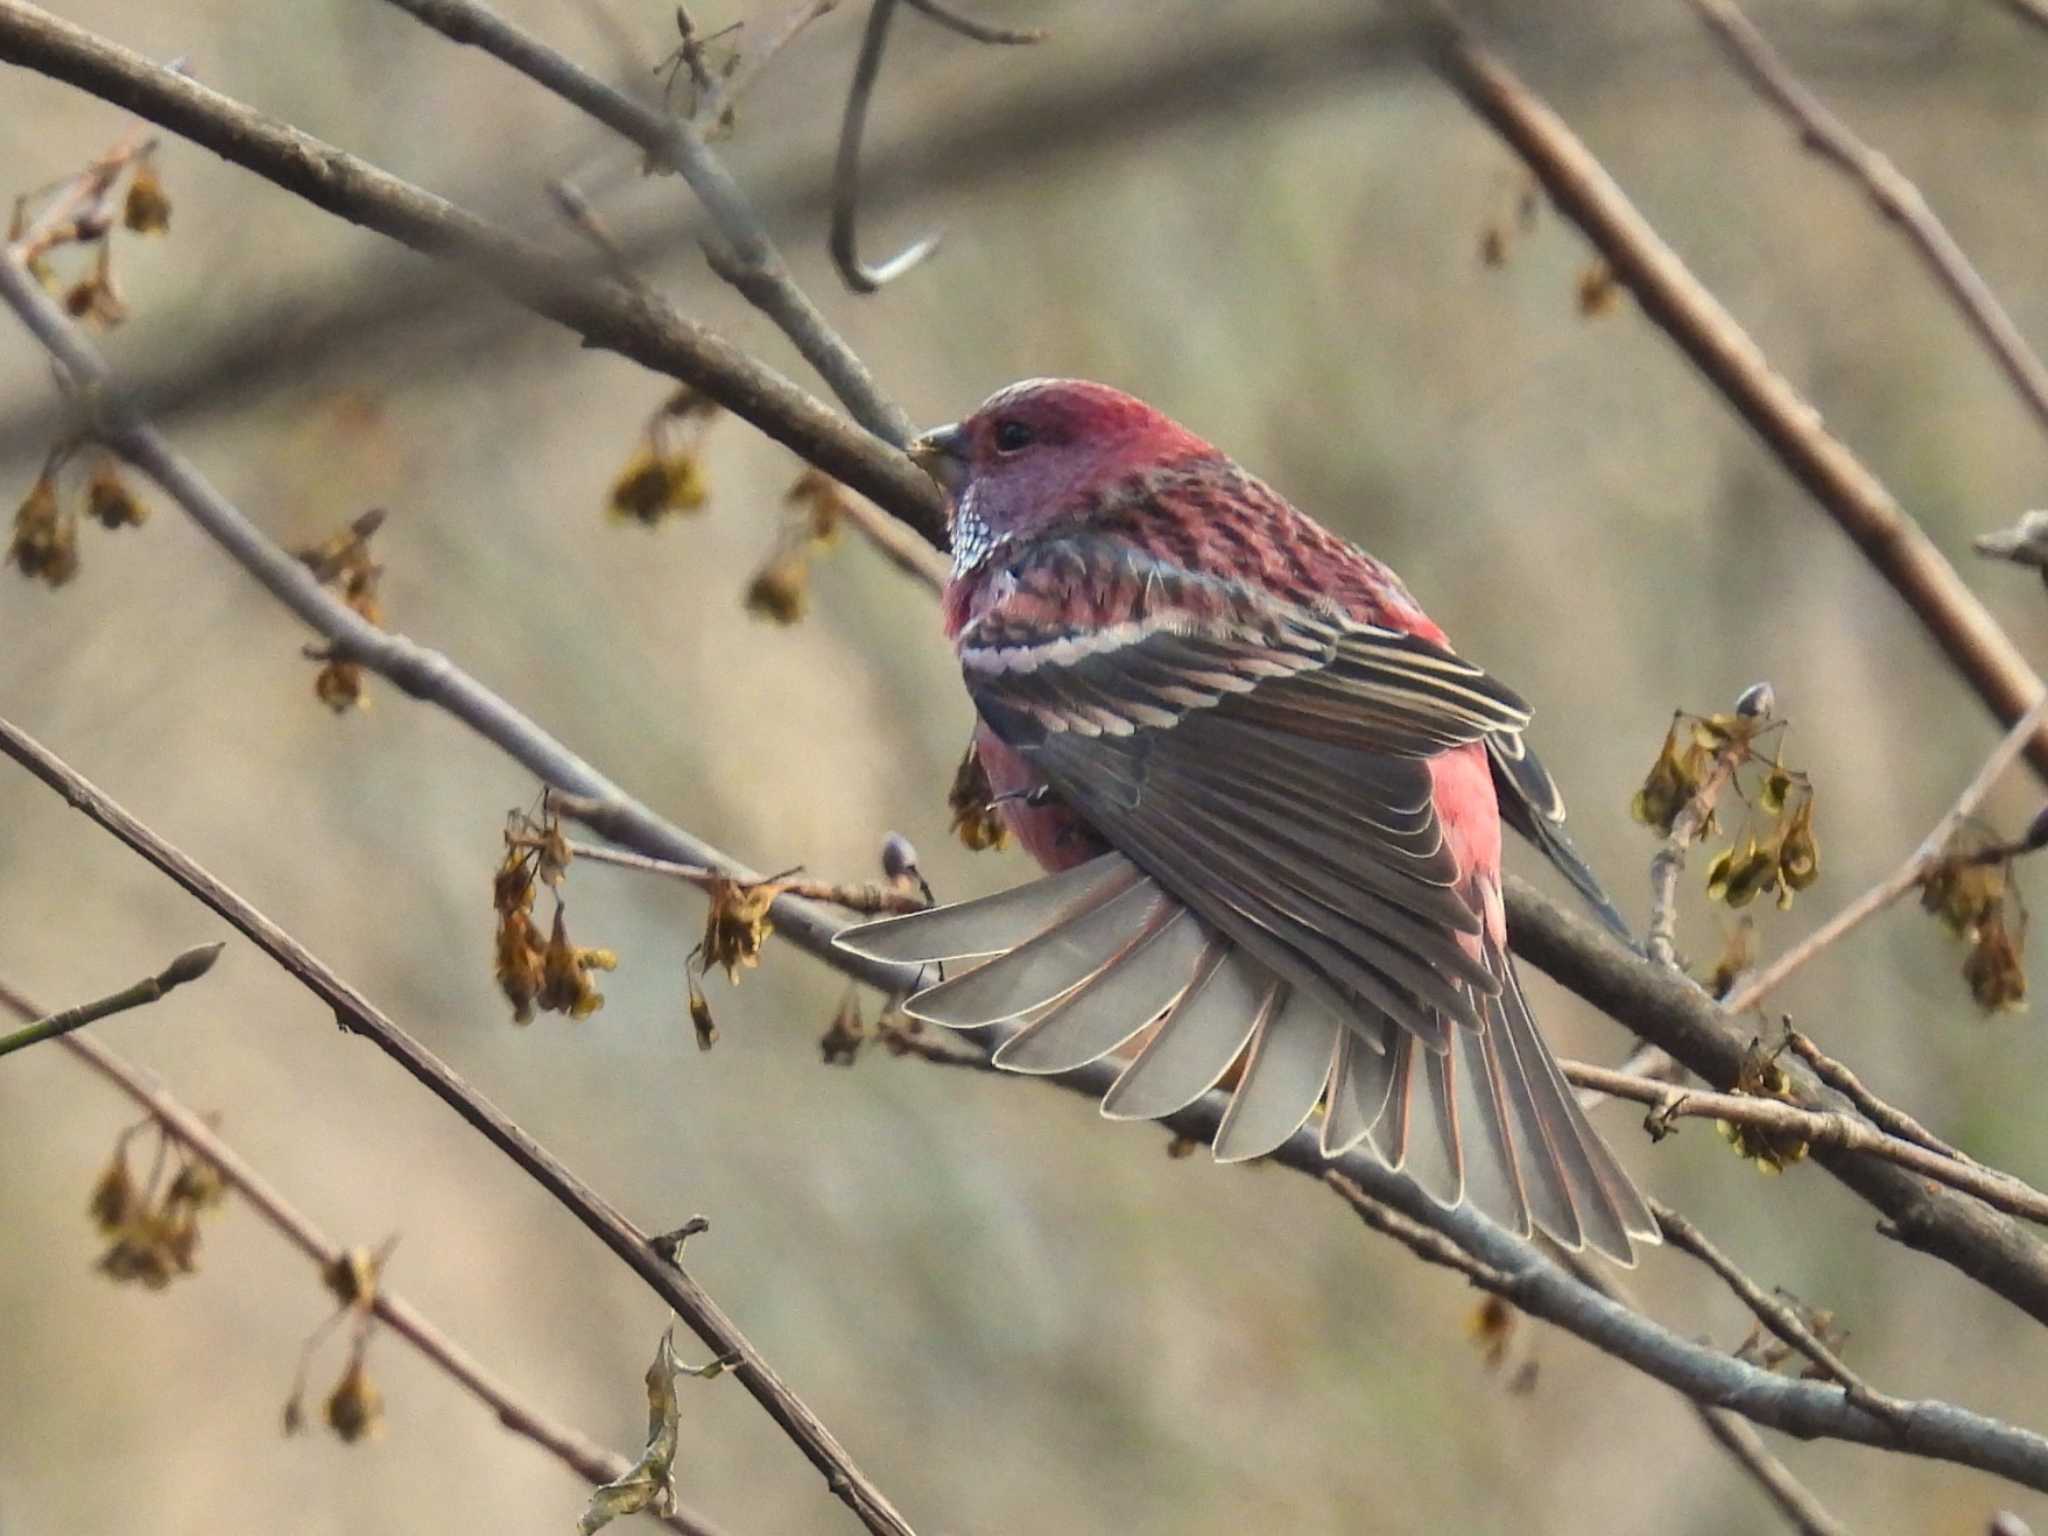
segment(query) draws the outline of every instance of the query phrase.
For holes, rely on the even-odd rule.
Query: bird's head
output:
[[[924,433],[909,446],[910,456],[950,493],[953,503],[952,527],[956,573],[972,569],[992,546],[1082,517],[1095,495],[1132,474],[1214,449],[1145,403],[1102,384],[1074,380],[1033,379],[1006,386],[960,422]]]

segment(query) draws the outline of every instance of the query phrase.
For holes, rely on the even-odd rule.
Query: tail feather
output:
[[[1362,1142],[1385,1114],[1394,1077],[1396,1025],[1382,1019],[1377,1038],[1355,1028],[1346,1030],[1340,1037],[1322,1133],[1322,1151],[1326,1157],[1337,1157]]]
[[[1213,1149],[1218,1162],[1240,1161],[1270,1153],[1304,1125],[1319,1103],[1329,1075],[1342,1023],[1319,1004],[1275,978],[1262,1008],[1241,1079],[1219,1126]]]
[[[1066,918],[1085,912],[1124,892],[1141,877],[1137,868],[1119,854],[1108,853],[1059,874],[989,896],[860,924],[837,935],[836,946],[884,962],[911,963],[981,957],[1007,953]]]
[[[906,1004],[906,1013],[954,1029],[979,1027],[1009,1019],[1049,1003],[1085,981],[1158,928],[1181,908],[1149,878],[1141,878],[1118,895],[1061,921],[982,966],[916,994]]]
[[[905,1008],[919,1018],[959,1029],[1012,1020],[1024,1026],[996,1053],[997,1064],[1024,1072],[1062,1073],[1128,1047],[1150,1025],[1156,1026],[1104,1098],[1102,1112],[1115,1118],[1155,1118],[1175,1113],[1242,1067],[1215,1139],[1214,1156],[1227,1163],[1268,1154],[1297,1132],[1322,1107],[1321,1146],[1328,1157],[1362,1144],[1445,1206],[1468,1204],[1519,1234],[1537,1226],[1568,1248],[1590,1247],[1626,1265],[1639,1242],[1659,1240],[1654,1217],[1578,1105],[1534,1023],[1508,955],[1489,944],[1484,962],[1497,991],[1471,990],[1468,1004],[1482,1028],[1434,1016],[1442,1046],[1390,1015],[1334,1008],[1320,992],[1297,989],[1115,854],[1004,895],[850,928],[838,941],[855,952],[906,963],[992,954],[980,966],[914,995]]]
[[[1148,1119],[1174,1114],[1214,1087],[1242,1053],[1257,1023],[1260,1007],[1271,978],[1219,937],[1211,939],[1209,956],[1197,967],[1196,976],[1148,1042],[1119,1077],[1102,1102],[1102,1113],[1113,1118]]]
[[[1150,930],[1052,1010],[1009,1039],[995,1054],[995,1064],[1025,1073],[1048,1074],[1073,1070],[1096,1060],[1125,1043],[1187,990],[1210,941],[1197,919],[1184,908],[1175,908],[1159,926]]]

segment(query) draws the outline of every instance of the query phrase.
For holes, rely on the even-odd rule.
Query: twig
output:
[[[616,841],[657,857],[720,869],[742,883],[756,883],[762,877],[667,823],[441,654],[370,623],[321,585],[303,563],[274,544],[126,404],[97,350],[16,260],[0,256],[0,300],[20,316],[96,409],[95,436],[149,474],[190,517],[279,600],[327,642],[333,655],[367,666],[410,695],[434,703],[504,750],[547,785],[590,801],[585,819]],[[905,986],[913,974],[903,968],[856,961],[831,947],[840,920],[797,897],[782,897],[773,908],[778,932],[813,954],[833,958],[846,971],[883,989]],[[4,10],[15,0],[0,0],[0,36],[4,36]]]
[[[1732,0],[1688,0],[1755,86],[1797,129],[1802,146],[1835,165],[1859,183],[1883,216],[1900,228],[1990,352],[2039,423],[2048,428],[2048,370],[1965,253],[1913,183],[1890,160],[1857,137],[1797,75]]]
[[[62,1042],[76,1057],[149,1114],[164,1130],[217,1170],[260,1217],[323,1271],[344,1259],[344,1252],[196,1114],[158,1083],[94,1037],[75,1034]],[[379,1284],[370,1298],[373,1313],[423,1357],[488,1408],[507,1429],[534,1442],[592,1484],[612,1481],[631,1467],[627,1459],[596,1444],[577,1430],[554,1421],[523,1401],[406,1300]],[[717,1527],[696,1512],[678,1508],[664,1518],[671,1529],[693,1536],[721,1536]],[[0,1003],[24,1019],[37,1016],[34,1005],[0,981]]]
[[[884,54],[896,0],[872,0],[845,108],[834,167],[832,205],[828,248],[835,267],[847,288],[856,293],[871,294],[915,268],[937,249],[943,237],[938,232],[922,237],[883,262],[871,265],[861,259],[858,246],[861,147],[869,103]]]
[[[62,1038],[83,1027],[114,1014],[155,1003],[173,989],[208,972],[224,947],[220,941],[181,952],[159,973],[103,998],[39,1018],[32,1014],[27,1016],[34,1021],[10,1033],[0,1034],[0,1057],[48,1040]]]
[[[1780,1459],[1773,1455],[1753,1427],[1730,1411],[1688,1399],[1688,1405],[1706,1430],[1760,1487],[1801,1536],[1851,1536],[1847,1528],[1806,1488]],[[1582,1283],[1624,1306],[1635,1307],[1626,1289],[1585,1254],[1558,1250],[1557,1261]]]
[[[1644,949],[1651,959],[1674,970],[1680,969],[1676,948],[1677,889],[1689,848],[1711,821],[1719,795],[1750,753],[1750,738],[1732,733],[1716,752],[1711,765],[1673,821],[1671,831],[1654,856],[1650,865],[1651,912]],[[1773,699],[1768,683],[1747,688],[1737,702],[1736,713],[1744,718],[1768,720],[1773,712]]]
[[[2048,29],[2048,0],[2001,0],[2005,7],[2020,19],[2043,29]]]
[[[566,1208],[647,1283],[718,1356],[738,1356],[734,1374],[826,1478],[827,1486],[878,1536],[912,1536],[910,1528],[817,1417],[776,1374],[699,1284],[632,1223],[422,1045],[269,918],[135,818],[46,749],[5,720],[0,720],[0,751],[21,764],[69,803],[252,940],[333,1011],[341,1027],[365,1036],[481,1133]]]
[[[1874,1413],[1902,1421],[1907,1411],[1902,1401],[1871,1389],[1806,1322],[1791,1305],[1765,1292],[1687,1218],[1653,1198],[1648,1202],[1667,1241],[1710,1268],[1770,1332],[1801,1354],[1830,1379],[1842,1386],[1849,1400]]]
[[[850,83],[833,171],[829,251],[841,279],[852,292],[870,295],[910,271],[934,253],[943,237],[937,232],[924,237],[882,262],[871,265],[860,259],[858,241],[861,148],[872,94],[885,52],[897,0],[873,0]],[[1003,46],[1041,42],[1045,33],[985,26],[946,9],[930,0],[909,0],[915,9],[957,33],[979,42]]]
[[[1511,945],[1520,956],[1642,1038],[1653,1041],[1709,1083],[1736,1083],[1755,1038],[1691,981],[1648,961],[1591,923],[1546,898],[1521,877],[1508,875],[1503,883]],[[1946,1262],[2043,1323],[2048,1323],[2048,1246],[2033,1226],[1884,1158],[1816,1143],[1814,1160],[1884,1214],[1878,1231]],[[1803,1062],[1786,1067],[1802,1102],[1832,1110],[1848,1104],[1811,1079]]]
[[[1785,1038],[1788,1047],[1811,1066],[1819,1079],[1846,1096],[1871,1121],[1890,1134],[1918,1144],[1961,1163],[1974,1164],[1975,1160],[1932,1132],[1911,1115],[1875,1095],[1848,1066],[1822,1052],[1813,1040],[1788,1025]]]
[[[1814,1146],[1869,1154],[1976,1197],[1995,1208],[2037,1222],[2048,1223],[2048,1195],[2016,1178],[1974,1162],[1961,1162],[1918,1143],[1894,1136],[1844,1112],[1812,1109],[1767,1097],[1681,1088],[1586,1063],[1568,1061],[1561,1064],[1569,1081],[1653,1107],[1653,1120],[1664,1125],[1677,1118],[1706,1117],[1806,1142]]]
[[[599,285],[425,193],[18,0],[0,0],[0,59],[12,60],[144,113],[313,202],[467,269],[483,269],[512,296],[600,344],[691,381],[850,486],[922,528],[936,528],[942,505],[936,488],[913,466],[720,341],[613,285]],[[101,428],[287,607],[331,640],[345,637],[353,656],[403,689],[448,711],[547,783],[604,803],[601,832],[646,854],[728,868],[737,880],[760,878],[654,814],[441,655],[371,628],[317,587],[123,403],[96,352],[52,306],[0,264],[2,295],[98,402]],[[1510,876],[1505,885],[1513,947],[1592,1003],[1712,1081],[1733,1082],[1749,1038],[1700,995]],[[1944,1261],[2042,1321],[2048,1321],[2048,1250],[2025,1225],[1881,1160],[1823,1150],[1819,1161],[1886,1216],[1891,1235]],[[778,932],[836,968],[890,992],[915,980],[901,968],[872,965],[830,948],[836,921],[809,904],[785,897],[774,908]],[[1360,23],[1360,51],[1333,41],[1325,52],[1360,66],[1379,56],[1388,28]]]
[[[1515,1277],[1479,1261],[1442,1234],[1415,1221],[1374,1198],[1344,1172],[1333,1169],[1324,1174],[1324,1183],[1339,1195],[1369,1228],[1399,1241],[1424,1262],[1449,1269],[1465,1276],[1473,1285],[1505,1297],[1512,1293]]]
[[[922,910],[928,905],[920,895],[898,891],[878,883],[840,884],[826,881],[777,877],[770,881],[778,891],[808,900],[829,903],[862,915],[899,914]],[[715,868],[654,858],[636,852],[572,839],[565,844],[573,857],[678,879],[704,890],[731,878]]]
[[[779,21],[766,28],[758,45],[746,49],[735,69],[718,81],[697,107],[694,119],[708,137],[732,131],[734,107],[763,71],[806,27],[838,8],[841,0],[801,0],[787,9]]]
[[[21,64],[111,100],[197,142],[315,204],[430,256],[456,264],[532,310],[573,330],[587,341],[692,385],[846,485],[875,501],[940,543],[944,540],[943,498],[930,480],[899,452],[858,428],[728,342],[642,291],[591,277],[585,270],[442,199],[22,0],[0,0],[0,61]],[[102,398],[101,409],[117,415],[113,401]]]
[[[1590,150],[1558,115],[1470,34],[1438,0],[1402,0],[1432,34],[1433,61],[1447,82],[1532,170],[1562,213],[1577,224],[1636,298],[1645,315],[1664,330],[1857,546],[1905,602],[1994,714],[2009,724],[2042,693],[2042,681],[1992,615],[1875,474],[1826,429],[1820,412],[1771,366],[1755,342],[1638,212]],[[2028,755],[2037,768],[2048,773],[2048,734],[2037,733]]]
[[[1917,848],[1891,875],[1845,906],[1820,927],[1738,986],[1722,1005],[1732,1014],[1747,1012],[1795,972],[1837,940],[1914,889],[1942,857],[1956,833],[2022,751],[2026,750],[2048,709],[2048,692],[2043,692],[2015,722],[1953,804]]]
[[[1022,29],[1010,28],[982,22],[954,11],[935,0],[905,0],[912,8],[951,31],[970,40],[990,45],[1027,45],[1044,41],[1049,35],[1044,29],[1030,28]]]
[[[867,367],[834,330],[794,279],[745,195],[691,121],[643,106],[475,0],[386,0],[453,41],[480,48],[645,149],[655,162],[682,175],[712,218],[721,238],[704,243],[711,265],[783,331],[861,425],[893,446],[907,442],[914,428],[902,409],[882,395]]]

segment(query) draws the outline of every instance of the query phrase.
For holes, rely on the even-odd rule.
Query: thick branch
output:
[[[1752,1034],[1687,980],[1649,962],[1589,923],[1555,905],[1512,875],[1504,883],[1511,942],[1517,953],[1632,1031],[1662,1048],[1710,1083],[1725,1087],[1736,1083]],[[1886,1216],[1880,1230],[1949,1263],[2044,1323],[2048,1323],[2048,1246],[2020,1220],[1869,1153],[1818,1146],[1814,1159]],[[1803,1105],[1835,1112],[1854,1109],[1848,1100],[1814,1080],[1803,1066],[1781,1061]]]
[[[935,486],[896,450],[856,428],[778,374],[652,296],[599,277],[400,179],[21,0],[0,0],[0,60],[24,65],[117,103],[244,166],[318,206],[437,259],[456,262],[530,309],[575,331],[590,345],[609,350],[692,385],[841,481],[911,523],[934,542],[943,542],[943,505]]]
[[[1635,296],[1645,314],[1666,332],[1890,583],[1997,717],[2009,725],[2041,694],[2042,681],[1973,592],[1875,474],[1825,428],[1820,412],[1771,366],[1754,341],[1640,214],[1583,142],[1553,110],[1432,0],[1411,0],[1435,19],[1433,57],[1444,78],[1529,166],[1561,212],[1577,224]],[[2048,734],[2036,734],[2028,753],[2036,768],[2048,774]]]
[[[0,719],[0,749],[247,937],[332,1010],[341,1027],[368,1038],[520,1167],[642,1278],[719,1357],[734,1357],[733,1373],[825,1477],[832,1492],[847,1503],[876,1536],[914,1536],[909,1527],[818,1418],[776,1374],[710,1296],[675,1260],[433,1054],[274,922],[10,723]]]
[[[215,1169],[263,1220],[324,1271],[343,1259],[344,1251],[192,1111],[144,1073],[92,1036],[74,1035],[63,1041],[67,1050],[150,1115],[164,1130]],[[407,1301],[380,1284],[373,1293],[372,1310],[395,1334],[489,1409],[506,1428],[534,1442],[593,1485],[614,1480],[629,1470],[632,1463],[528,1405]],[[721,1536],[717,1527],[695,1512],[679,1508],[663,1518],[668,1527],[689,1536]],[[24,998],[0,982],[0,1003],[22,1018],[35,1018],[38,1011]]]
[[[456,42],[479,47],[643,148],[655,163],[683,175],[718,229],[719,238],[705,243],[712,266],[785,333],[864,428],[898,447],[907,442],[914,429],[906,413],[882,394],[866,366],[842,340],[794,279],[746,196],[691,121],[647,107],[574,64],[566,56],[474,0],[386,0]]]
[[[2048,1439],[1947,1403],[1923,1400],[1901,1403],[1897,1415],[1879,1415],[1850,1402],[1837,1386],[1781,1378],[1746,1362],[1695,1344],[1585,1286],[1520,1239],[1467,1207],[1448,1211],[1365,1152],[1326,1161],[1314,1127],[1306,1127],[1272,1155],[1273,1161],[1321,1179],[1335,1169],[1375,1201],[1436,1232],[1479,1262],[1469,1273],[1531,1314],[1549,1320],[1698,1401],[1731,1408],[1756,1422],[1807,1438],[1834,1438],[1972,1466],[2048,1492]],[[17,729],[0,720],[0,748],[259,945],[333,1010],[344,1026],[367,1035],[560,1200],[668,1301],[709,1347],[738,1358],[734,1371],[808,1454],[872,1530],[907,1536],[908,1529],[851,1464],[836,1442],[772,1373],[701,1288],[651,1241],[381,1012],[277,926]],[[1226,1095],[1215,1091],[1167,1121],[1170,1129],[1205,1143],[1214,1140],[1227,1105]],[[1061,1085],[1099,1100],[1124,1065],[1108,1058],[1059,1079]]]

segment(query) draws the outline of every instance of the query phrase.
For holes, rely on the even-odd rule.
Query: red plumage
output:
[[[1163,1114],[1243,1066],[1217,1145],[1219,1158],[1265,1153],[1321,1107],[1326,1152],[1363,1142],[1450,1204],[1469,1197],[1495,1219],[1626,1258],[1655,1222],[1581,1114],[1533,1027],[1507,955],[1500,878],[1503,811],[1597,900],[1597,884],[1563,839],[1556,791],[1520,740],[1528,711],[1513,694],[1458,655],[1389,568],[1313,521],[1208,443],[1126,394],[1078,381],[1028,381],[1000,392],[958,425],[925,436],[912,451],[953,495],[954,566],[942,606],[979,714],[977,747],[999,802],[1027,850],[1057,879],[994,899],[854,929],[848,945],[893,958],[997,957],[911,1000],[912,1011],[960,1027],[1011,1019],[1025,1026],[997,1059],[1022,1070],[1058,1071],[1111,1052],[1138,1054],[1104,1104],[1109,1113]]]

